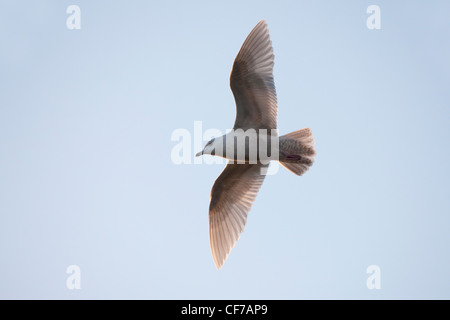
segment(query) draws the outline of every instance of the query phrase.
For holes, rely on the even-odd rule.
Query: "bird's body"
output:
[[[260,130],[249,129],[245,131],[241,129],[235,129],[220,137],[215,138],[211,148],[213,148],[210,154],[224,158],[233,161],[249,163],[254,164],[258,162],[262,162],[266,163],[271,160],[278,160],[279,156],[279,138],[275,130],[271,133],[264,129]]]
[[[228,159],[228,163],[221,175],[217,178],[212,189],[209,213],[210,241],[214,264],[220,269],[245,228],[248,213],[264,180],[270,160],[277,160],[290,171],[301,176],[313,163],[315,154],[314,141],[310,128],[300,130],[278,137],[277,124],[277,99],[273,76],[274,55],[266,22],[262,19],[251,32],[242,46],[234,62],[230,80],[230,85],[236,101],[236,118],[233,130],[223,136],[213,139],[207,143],[202,152],[196,155],[210,154]]]

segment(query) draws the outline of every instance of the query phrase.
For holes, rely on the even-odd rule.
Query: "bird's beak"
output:
[[[197,157],[203,155],[203,151],[199,152],[195,155]]]

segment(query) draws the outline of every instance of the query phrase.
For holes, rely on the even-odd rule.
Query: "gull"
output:
[[[207,154],[219,156],[229,160],[226,167],[214,183],[211,193],[209,212],[209,228],[210,244],[213,260],[217,269],[221,269],[229,254],[244,230],[249,212],[266,175],[270,160],[277,160],[288,170],[299,176],[306,172],[313,163],[315,154],[313,134],[309,128],[298,130],[282,136],[278,136],[277,125],[277,98],[273,75],[274,57],[272,45],[266,20],[261,20],[250,33],[244,42],[234,61],[230,78],[230,86],[234,96],[236,105],[236,117],[233,130],[223,136],[211,139],[196,156]],[[268,152],[259,153],[252,157],[251,150],[259,150],[266,151],[270,149],[271,157],[267,156]],[[268,143],[261,147],[262,142]],[[241,142],[235,143],[236,139]]]

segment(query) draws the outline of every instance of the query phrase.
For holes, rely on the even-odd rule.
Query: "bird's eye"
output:
[[[214,142],[215,138],[212,139],[206,144],[207,146],[212,144]]]

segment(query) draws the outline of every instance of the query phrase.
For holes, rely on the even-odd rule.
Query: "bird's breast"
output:
[[[231,160],[248,163],[257,163],[263,161],[278,160],[279,150],[279,139],[278,135],[272,135],[267,133],[267,131],[262,132],[252,129],[245,130],[237,129],[223,136],[222,142],[215,154],[216,155]]]

